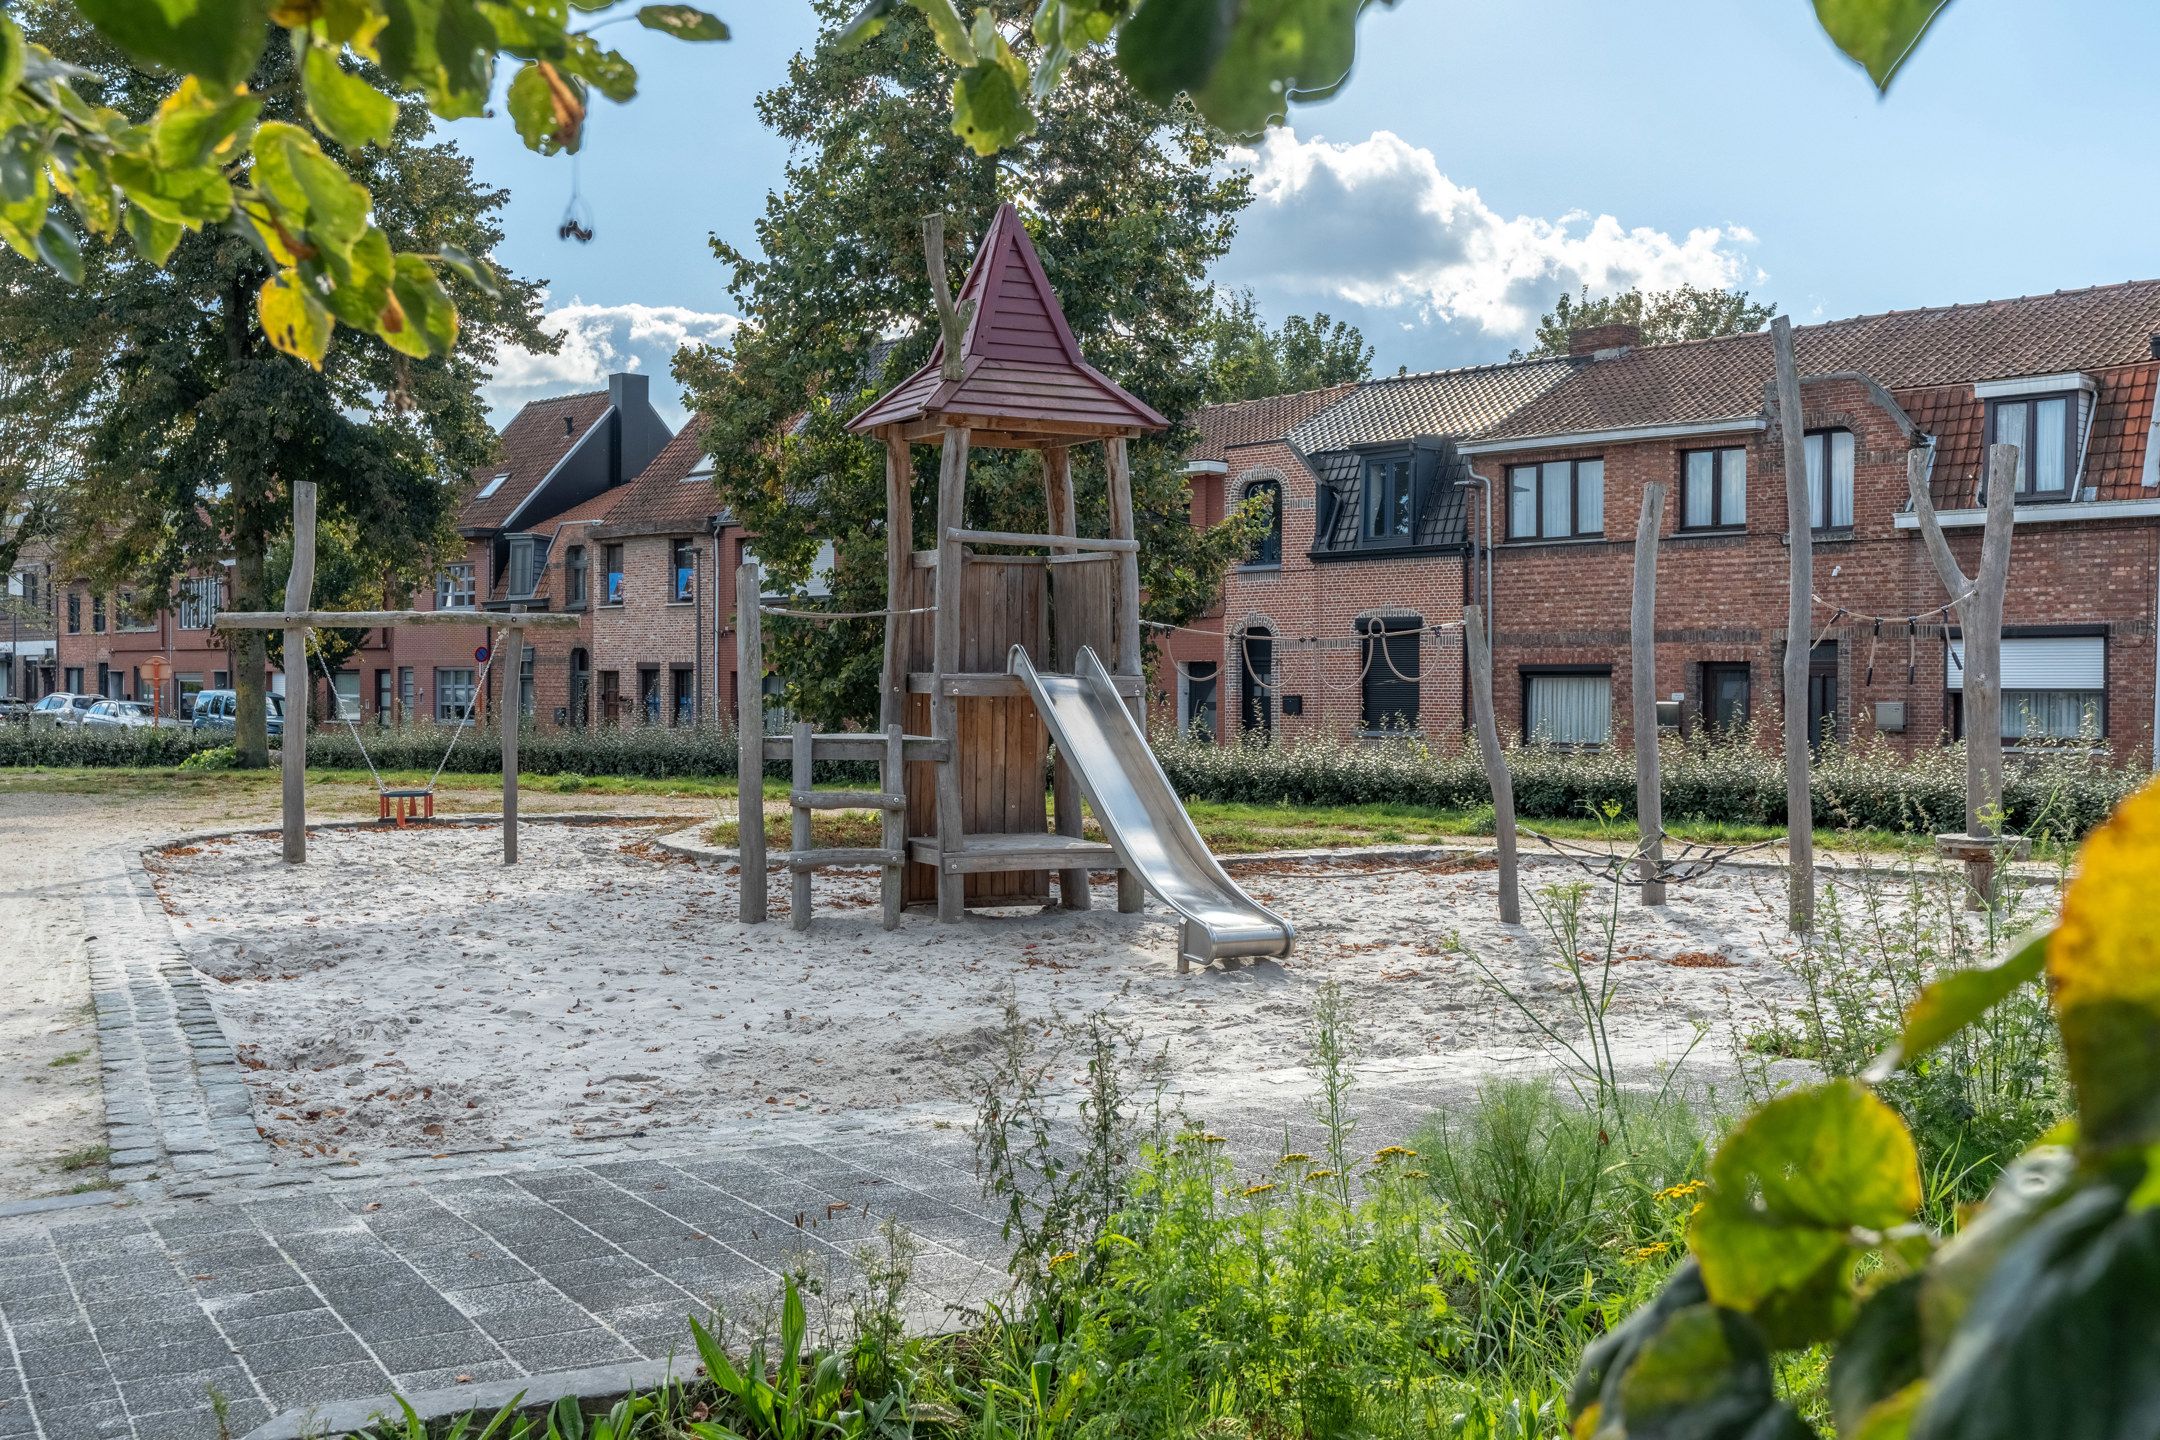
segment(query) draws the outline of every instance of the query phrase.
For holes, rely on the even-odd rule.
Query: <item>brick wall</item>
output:
[[[598,606],[594,614],[593,645],[596,696],[601,691],[600,673],[615,674],[624,703],[620,717],[627,724],[647,718],[638,705],[641,672],[651,672],[659,682],[661,723],[674,723],[675,672],[688,669],[694,684],[696,718],[701,721],[732,720],[735,700],[734,577],[742,546],[740,531],[729,527],[718,538],[707,534],[605,536],[595,539],[596,586],[601,583],[597,560],[606,543],[623,545],[624,584],[622,604]],[[690,601],[674,600],[673,548],[679,539],[693,542],[697,571]]]

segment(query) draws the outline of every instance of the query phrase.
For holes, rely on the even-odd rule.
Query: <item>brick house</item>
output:
[[[1225,581],[1229,729],[1362,732],[1399,715],[1444,744],[1465,728],[1460,630],[1433,630],[1490,587],[1495,635],[1495,696],[1503,727],[1565,743],[1604,743],[1625,737],[1632,538],[1645,484],[1662,482],[1656,687],[1688,730],[1753,721],[1774,744],[1780,721],[1786,573],[1783,466],[1769,396],[1773,365],[1767,334],[1642,347],[1627,326],[1580,331],[1569,357],[1372,381],[1266,443],[1241,445],[1216,482],[1231,496],[1265,482],[1284,486],[1281,567],[1242,566]],[[1906,453],[1918,446],[1930,457],[1931,495],[1968,573],[1976,561],[1984,446],[2001,437],[2024,447],[2004,644],[2006,731],[2013,742],[2096,734],[2125,762],[2153,754],[2155,621],[2160,619],[2160,446],[2154,436],[2160,281],[1859,318],[1797,329],[1814,514],[1816,615],[1809,698],[1815,726],[1850,740],[1882,735],[1909,752],[1960,728],[1960,641],[1906,501]]]
[[[58,663],[56,651],[57,601],[54,561],[49,547],[41,542],[26,542],[20,549],[0,600],[0,700],[33,700],[58,689]]]
[[[153,703],[166,714],[188,718],[197,693],[232,686],[232,653],[223,634],[212,628],[211,620],[231,603],[230,559],[182,578],[175,602],[155,610],[139,603],[130,587],[103,594],[81,580],[62,580],[54,597],[56,666],[52,689]],[[371,632],[354,664],[387,653],[381,634]],[[155,659],[167,666],[169,677],[161,690],[151,682]],[[270,671],[271,692],[282,694],[282,676]]]

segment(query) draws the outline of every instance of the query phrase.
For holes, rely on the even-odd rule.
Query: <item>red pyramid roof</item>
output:
[[[1166,429],[1167,419],[1085,362],[1016,209],[1002,204],[968,274],[957,303],[978,302],[962,344],[963,379],[947,382],[941,375],[944,348],[942,336],[926,364],[849,422],[855,434],[930,419],[990,432],[978,443],[995,444],[1004,436],[1017,443]]]

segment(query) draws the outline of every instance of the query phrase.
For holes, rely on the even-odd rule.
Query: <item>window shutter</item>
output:
[[[2093,691],[2105,689],[2105,638],[2100,636],[2066,637],[2005,637],[2001,643],[2001,689]],[[1950,656],[1947,666],[1947,688],[1955,692],[1964,690],[1964,641],[1954,638],[1949,645]]]
[[[1414,616],[1371,617],[1359,623],[1365,640],[1358,653],[1363,669],[1361,688],[1361,729],[1371,731],[1417,727],[1419,716],[1419,698],[1422,658],[1419,643],[1422,632],[1422,618]]]

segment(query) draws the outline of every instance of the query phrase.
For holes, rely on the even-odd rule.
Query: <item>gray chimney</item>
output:
[[[649,393],[649,376],[640,373],[622,372],[609,375],[607,388],[611,405],[620,411],[628,409],[633,405],[646,406],[650,404]]]

